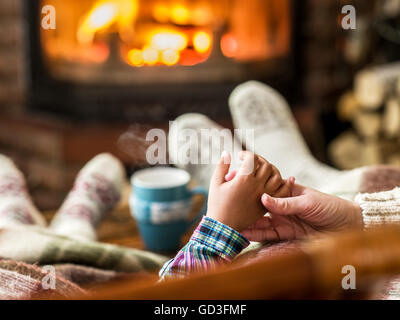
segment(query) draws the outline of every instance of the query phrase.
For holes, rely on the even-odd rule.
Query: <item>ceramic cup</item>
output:
[[[141,236],[147,248],[152,251],[165,252],[175,251],[179,248],[182,235],[206,213],[208,192],[203,188],[196,188],[189,190],[188,185],[190,178],[189,173],[180,169],[168,167],[157,167],[138,171],[132,176],[131,181],[133,187],[133,191],[130,198],[130,205],[132,213],[137,222]],[[195,217],[191,217],[193,203],[192,199],[194,194],[202,194],[206,199],[202,209]]]

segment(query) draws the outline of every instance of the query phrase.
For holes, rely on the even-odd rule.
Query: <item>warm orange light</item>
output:
[[[153,65],[157,63],[159,58],[159,53],[156,49],[147,47],[143,51],[143,59],[145,63],[149,65]]]
[[[153,11],[153,18],[157,21],[162,23],[166,23],[169,21],[170,17],[170,12],[169,7],[162,3],[158,3],[154,6]]]
[[[144,60],[142,51],[138,49],[133,49],[128,52],[127,57],[129,63],[134,66],[140,66],[144,64]]]
[[[180,56],[179,52],[171,49],[169,49],[162,52],[162,54],[161,59],[164,64],[170,66],[177,64],[180,58]]]
[[[173,6],[171,10],[171,19],[174,23],[178,24],[183,25],[188,23],[190,17],[190,13],[187,7],[184,6],[180,4],[177,4]]]
[[[200,31],[196,33],[193,38],[193,45],[196,51],[200,53],[204,53],[208,51],[211,47],[212,40],[210,35],[207,33],[203,31]]]
[[[89,43],[93,42],[94,37],[97,32],[107,29],[114,23],[118,23],[120,31],[126,29],[131,24],[132,24],[136,16],[138,8],[137,0],[101,0],[97,1],[85,17],[79,27],[77,34],[78,41],[81,43]]]
[[[201,5],[203,6],[198,6],[193,9],[192,11],[192,15],[191,19],[194,25],[204,25],[209,23],[212,15],[208,6],[207,6]]]
[[[118,14],[117,10],[117,6],[111,2],[107,2],[103,1],[93,8],[86,17],[80,27],[77,34],[79,43],[89,43],[93,41],[94,36],[96,32],[106,28],[116,21],[115,20]]]
[[[150,46],[158,50],[163,50],[172,49],[178,51],[180,51],[187,47],[188,41],[186,34],[177,31],[171,30],[158,30],[153,33],[150,38]]]
[[[227,34],[225,34],[221,39],[221,50],[224,55],[229,58],[231,58],[235,56],[237,52],[238,48],[238,44],[237,40],[235,36],[229,33]]]

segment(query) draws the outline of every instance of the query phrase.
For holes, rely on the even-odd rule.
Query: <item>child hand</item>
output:
[[[285,180],[282,179],[279,170],[273,165],[269,163],[263,157],[257,156],[263,161],[267,162],[271,171],[272,171],[268,181],[266,182],[264,192],[274,197],[279,198],[290,197],[292,188],[295,183],[295,178],[291,177]],[[234,179],[237,174],[237,170],[235,170],[228,173],[225,177],[225,181],[230,181]]]
[[[230,154],[224,153],[215,171],[211,181],[209,193],[207,216],[224,224],[240,232],[252,224],[265,215],[266,211],[262,204],[259,200],[262,194],[267,192],[271,194],[285,194],[290,193],[290,186],[289,182],[285,184],[280,176],[279,171],[264,159],[250,152],[242,152],[240,156],[243,161],[241,168],[230,181],[226,181],[225,177],[228,173],[230,167],[231,159]]]

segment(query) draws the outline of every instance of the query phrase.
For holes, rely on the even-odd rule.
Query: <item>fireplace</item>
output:
[[[249,79],[259,79],[287,89],[293,74],[293,44],[295,24],[293,17],[294,1],[286,0],[164,0],[26,0],[30,46],[29,56],[31,77],[28,102],[31,109],[66,115],[81,119],[96,119],[140,121],[164,121],[184,112],[201,112],[217,118],[224,117],[227,111],[226,102],[229,92],[236,84]],[[46,5],[52,5],[56,10],[56,30],[46,30],[40,27],[42,17],[41,8]]]

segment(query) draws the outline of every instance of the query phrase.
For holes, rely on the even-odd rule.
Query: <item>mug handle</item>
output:
[[[208,192],[205,188],[201,187],[196,187],[192,189],[191,188],[190,192],[192,196],[196,195],[197,194],[203,195],[205,198],[203,206],[199,213],[189,222],[189,225],[191,225],[202,218],[202,216],[206,214],[207,210]]]

